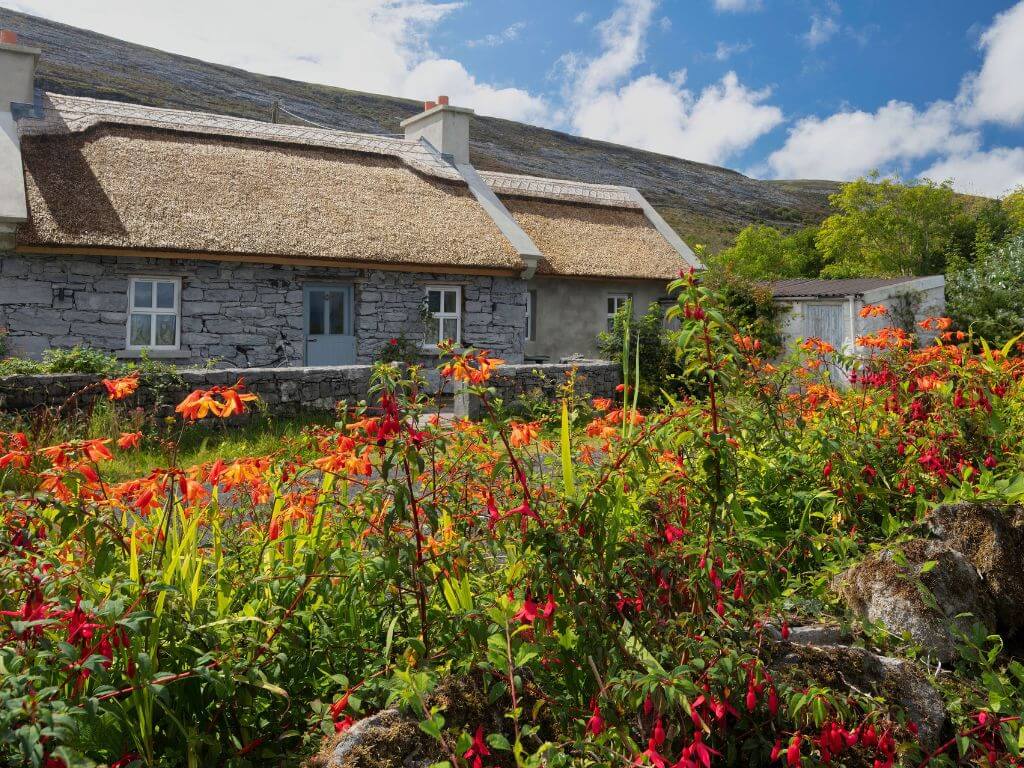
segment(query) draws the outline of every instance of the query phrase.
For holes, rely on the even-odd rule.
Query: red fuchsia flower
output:
[[[830,476],[832,472],[832,464],[831,460],[827,460],[823,468],[823,477],[827,480]]]
[[[605,723],[595,698],[592,698],[590,703],[591,709],[591,716],[588,720],[586,726],[586,731],[596,736],[602,733],[605,729]]]
[[[680,760],[671,768],[710,768],[712,755],[720,755],[721,753],[707,746],[703,741],[703,733],[698,729],[694,734],[694,739],[691,744],[684,748]]]
[[[780,756],[782,752],[782,743],[781,738],[777,738],[774,744],[770,754],[770,761],[773,762],[777,761]]]
[[[788,640],[790,634],[790,630],[788,626],[788,622],[785,620],[782,621],[780,632],[781,636],[783,640]]]
[[[514,618],[520,621],[524,624],[532,624],[535,620],[538,614],[538,608],[532,597],[529,588],[526,592],[523,604],[519,611],[515,614]]]
[[[344,719],[334,722],[334,730],[336,734],[341,734],[345,732],[354,724],[354,720],[351,715],[347,715]]]
[[[472,760],[473,768],[482,768],[483,763],[482,758],[490,755],[490,751],[484,740],[484,734],[482,725],[479,725],[474,735],[471,745],[463,755],[465,759]]]
[[[670,523],[665,525],[664,534],[666,541],[670,544],[676,540],[682,539],[685,533],[684,529]]]
[[[648,742],[648,746],[634,761],[635,766],[643,764],[645,758],[653,765],[659,768],[665,768],[666,764],[665,760],[658,752],[658,748],[664,744],[665,740],[665,734],[661,718],[659,717],[656,722],[650,738]]]
[[[498,509],[494,498],[492,494],[488,493],[487,498],[486,506],[488,514],[488,530],[493,531],[496,526],[503,518],[503,517]]]
[[[793,768],[800,766],[800,749],[802,741],[801,733],[797,732],[793,737],[786,751],[786,755],[787,765]]]
[[[552,593],[549,590],[544,606],[539,610],[539,614],[544,620],[549,632],[552,630],[554,614],[557,607],[557,604]]]
[[[649,693],[645,698],[642,707],[644,717],[649,717],[653,711],[654,706],[653,701]]]
[[[331,705],[330,710],[330,714],[333,721],[338,721],[342,713],[347,707],[349,702],[350,692],[347,691],[343,696]]]
[[[779,702],[776,688],[773,684],[769,689],[768,702],[769,713],[773,717],[775,717],[778,711]]]
[[[110,768],[125,768],[135,761],[141,760],[141,756],[135,753],[127,753],[117,760],[110,764]]]
[[[986,468],[992,469],[997,466],[998,462],[993,454],[989,453],[985,458],[983,463]]]

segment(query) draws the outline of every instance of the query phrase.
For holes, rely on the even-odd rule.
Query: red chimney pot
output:
[[[431,101],[425,101],[424,104],[424,112],[428,111],[432,109],[436,106],[435,102]]]
[[[15,31],[6,29],[0,29],[0,43],[9,44],[17,44],[18,40],[18,36]]]
[[[449,97],[446,95],[440,95],[437,100],[439,105],[449,105]]]

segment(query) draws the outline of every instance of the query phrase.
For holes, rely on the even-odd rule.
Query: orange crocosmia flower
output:
[[[82,445],[82,449],[86,457],[93,462],[111,460],[113,456],[106,444],[111,441],[107,438],[95,439],[84,441]]]
[[[528,423],[513,423],[511,432],[510,443],[513,447],[522,447],[530,445],[536,438],[539,432],[538,425],[535,421]]]
[[[212,390],[201,390],[197,389],[188,395],[176,408],[176,412],[182,414],[183,418],[190,420],[204,419],[209,415],[219,416],[223,408],[222,404],[213,397]]]
[[[924,320],[919,322],[918,326],[925,330],[947,331],[952,326],[952,319],[948,317],[928,317]]]
[[[240,391],[245,387],[243,381],[239,380],[234,387],[224,389],[221,393],[224,403],[220,415],[223,419],[234,415],[244,413],[246,409],[245,403],[257,401],[259,397],[253,393],[244,393]]]
[[[805,340],[801,345],[801,349],[805,351],[821,354],[832,354],[836,349],[830,344],[816,337],[812,337]]]
[[[933,390],[938,388],[943,384],[943,379],[939,376],[935,374],[928,374],[915,378],[915,384],[918,391],[924,392]]]
[[[609,398],[594,398],[592,402],[594,408],[599,411],[607,411],[611,408],[612,404],[612,400]]]
[[[131,375],[114,379],[103,379],[102,384],[106,387],[109,399],[113,401],[126,399],[136,391],[139,385],[139,380],[138,373],[132,373]]]
[[[482,384],[489,380],[495,368],[503,364],[505,360],[490,357],[490,353],[486,350],[476,351],[457,356],[442,368],[441,375],[446,378],[452,378],[456,380],[476,385]]]
[[[118,448],[124,450],[135,448],[137,448],[141,442],[143,435],[142,431],[136,432],[126,432],[121,434],[117,441]]]
[[[760,350],[762,345],[760,340],[756,339],[751,336],[742,336],[739,334],[733,334],[733,342],[736,344],[737,348],[744,352],[755,352]]]
[[[859,312],[860,317],[865,318],[874,317],[878,317],[886,315],[888,311],[884,305],[869,305],[871,304],[863,306]]]

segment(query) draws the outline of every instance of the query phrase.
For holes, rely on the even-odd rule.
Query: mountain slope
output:
[[[409,100],[272,77],[176,55],[39,18],[0,8],[0,27],[16,30],[24,43],[39,46],[43,51],[37,72],[37,86],[50,91],[166,107],[215,112],[268,121],[273,101],[304,119],[328,127],[362,132],[398,133],[400,121],[419,110],[420,104]],[[728,244],[739,230],[753,221],[787,227],[818,222],[827,214],[827,198],[838,186],[829,181],[759,181],[730,170],[496,118],[476,116],[471,125],[472,161],[480,168],[638,187],[689,244],[702,243],[716,249]]]

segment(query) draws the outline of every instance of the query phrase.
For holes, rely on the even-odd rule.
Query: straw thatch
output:
[[[524,266],[516,253],[464,185],[421,176],[397,159],[322,148],[310,148],[190,135],[138,127],[100,126],[83,133],[24,137],[22,147],[31,220],[19,230],[19,244],[30,246],[72,246],[325,258],[348,262],[517,270]]]
[[[507,197],[502,200],[519,225],[532,239],[543,255],[538,267],[538,274],[626,278],[671,279],[690,265],[657,231],[640,210],[613,208],[512,198]]]

